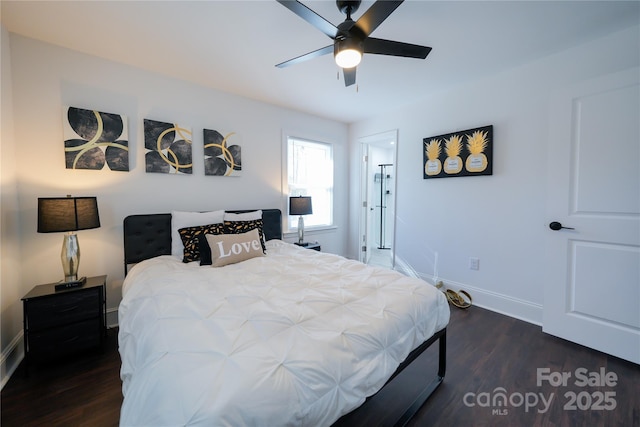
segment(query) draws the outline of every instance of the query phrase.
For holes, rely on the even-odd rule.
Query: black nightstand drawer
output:
[[[25,372],[28,372],[28,365],[31,360],[47,361],[51,358],[59,358],[80,350],[85,350],[95,347],[102,347],[106,333],[106,275],[87,277],[85,282],[82,286],[60,290],[56,290],[57,283],[38,285],[23,297],[25,365]]]
[[[85,319],[99,316],[100,312],[100,295],[97,289],[93,290],[78,292],[72,294],[64,295],[64,298],[57,296],[36,299],[30,302],[29,307],[29,328],[33,331],[45,328],[50,328]]]
[[[80,350],[98,346],[101,342],[101,319],[97,317],[96,318],[66,325],[53,330],[35,331],[30,333],[28,345],[29,352],[41,358],[47,358],[62,355]]]

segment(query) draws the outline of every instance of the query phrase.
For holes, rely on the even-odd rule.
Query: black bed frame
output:
[[[130,265],[158,256],[171,254],[171,213],[162,213],[160,214],[147,214],[127,216],[123,221],[124,239],[124,272],[126,277]],[[438,371],[436,376],[418,395],[397,421],[387,425],[404,426],[413,417],[444,379],[446,366],[446,328],[443,328],[411,352],[385,384],[385,386],[390,382],[436,341],[439,341]],[[263,209],[263,229],[266,240],[275,239],[282,239],[282,217],[280,209]],[[365,408],[361,406],[346,416],[360,416],[358,411]],[[228,212],[239,213],[250,212],[250,210],[237,210]],[[379,420],[371,420],[377,425],[381,425]],[[344,417],[337,421],[335,425],[339,425]],[[367,400],[374,399],[377,395],[370,396]],[[367,416],[363,414],[363,419]]]

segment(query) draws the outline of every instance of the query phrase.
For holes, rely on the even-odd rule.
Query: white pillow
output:
[[[172,211],[171,228],[171,234],[172,242],[171,255],[181,260],[184,255],[184,246],[178,231],[179,229],[187,227],[220,223],[224,223],[224,210],[217,210],[219,211],[201,212]]]
[[[244,213],[237,213],[225,212],[224,217],[224,221],[249,221],[253,220],[262,219],[262,210],[253,211]]]

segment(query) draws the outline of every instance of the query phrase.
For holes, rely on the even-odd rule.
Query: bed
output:
[[[121,374],[124,396],[120,426],[152,426],[187,425],[216,426],[330,426],[372,397],[432,344],[438,342],[438,370],[395,424],[403,425],[411,418],[444,379],[446,359],[446,329],[450,311],[444,295],[426,282],[389,270],[369,266],[332,254],[313,251],[282,241],[282,217],[279,209],[265,209],[257,211],[231,211],[224,213],[225,232],[199,236],[200,260],[187,257],[188,240],[181,234],[184,260],[175,255],[177,213],[169,214],[133,215],[124,219],[124,269],[123,298],[119,308],[119,349],[122,361]],[[224,255],[253,250],[255,256],[215,267]],[[201,265],[211,249],[212,265]],[[234,225],[237,236],[229,236],[229,223]],[[257,214],[262,220],[245,219]],[[239,241],[250,237],[252,244]]]

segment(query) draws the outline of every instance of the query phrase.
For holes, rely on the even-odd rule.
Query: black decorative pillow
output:
[[[245,233],[249,231],[254,229],[258,229],[261,245],[264,253],[266,253],[266,249],[263,231],[263,219],[255,219],[257,220],[239,221],[224,221],[225,233],[232,234],[238,234]]]
[[[200,265],[203,266],[207,265],[212,265],[212,258],[211,249],[208,242],[206,238],[206,234],[202,234],[198,236],[198,244],[200,255]],[[217,235],[223,234],[225,233],[214,233]],[[223,224],[221,224],[223,227],[224,230]]]
[[[183,261],[185,263],[201,260],[200,236],[203,236],[207,234],[223,234],[225,231],[225,226],[221,223],[204,225],[182,228],[178,230],[179,234],[184,246]],[[209,252],[208,257],[210,261],[211,257]],[[206,251],[210,248],[206,245]]]

